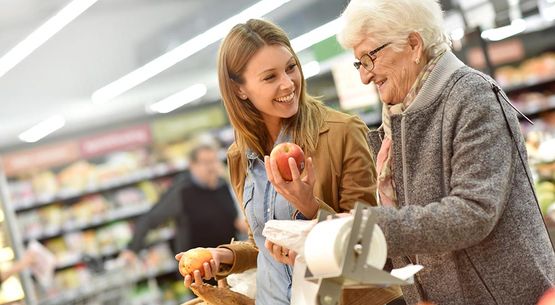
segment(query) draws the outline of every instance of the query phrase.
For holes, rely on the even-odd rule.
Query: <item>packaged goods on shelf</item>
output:
[[[526,60],[521,64],[518,67],[508,66],[501,67],[496,70],[496,78],[500,85],[503,87],[509,88],[518,86],[534,84],[539,82],[548,81],[555,78],[555,52],[548,52],[539,56]]]

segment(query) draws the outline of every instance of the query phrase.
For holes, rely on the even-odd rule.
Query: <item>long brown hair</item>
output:
[[[286,47],[292,54],[297,64],[303,79],[300,90],[299,110],[295,115],[283,121],[285,131],[291,135],[291,140],[302,147],[309,155],[316,149],[319,130],[324,111],[324,105],[306,92],[306,85],[299,59],[293,50],[287,35],[281,28],[270,22],[253,18],[245,23],[234,26],[220,45],[218,60],[218,75],[220,92],[230,121],[235,131],[236,143],[243,156],[249,148],[260,156],[269,154],[274,144],[262,118],[261,114],[249,100],[241,100],[238,95],[238,85],[244,84],[243,74],[249,61],[258,50],[267,45],[280,45]]]

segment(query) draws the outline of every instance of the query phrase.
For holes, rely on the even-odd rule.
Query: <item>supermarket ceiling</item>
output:
[[[118,95],[107,98],[102,89],[212,27],[259,2],[254,0],[74,0],[91,6],[10,69],[0,60],[0,151],[30,145],[19,140],[17,135],[39,122],[52,117],[63,118],[65,126],[46,138],[53,139],[100,128],[148,118],[154,115],[148,109],[152,104],[195,84],[202,83],[208,87],[208,93],[197,102],[215,101],[219,98],[216,86],[215,59],[218,43],[214,43],[183,60],[173,60],[177,63]],[[66,12],[70,0],[0,0],[0,57],[6,55],[24,39],[62,10]],[[278,23],[294,38],[335,19],[349,0],[272,0],[271,3],[286,2],[263,16]],[[466,7],[477,7],[486,0],[467,0],[460,3]],[[445,0],[441,3],[451,8],[452,0]],[[491,0],[497,2],[507,0]]]

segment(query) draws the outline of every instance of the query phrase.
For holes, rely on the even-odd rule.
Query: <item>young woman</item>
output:
[[[232,186],[245,213],[249,228],[249,242],[226,245],[211,250],[214,260],[204,266],[205,277],[221,277],[258,266],[256,304],[290,304],[292,265],[295,256],[293,252],[266,241],[262,233],[265,223],[271,219],[311,219],[316,216],[318,209],[341,212],[350,210],[357,200],[375,204],[375,174],[367,140],[368,129],[360,119],[324,107],[319,101],[307,94],[299,59],[291,48],[290,42],[284,31],[272,23],[261,20],[250,20],[243,24],[236,25],[222,42],[219,53],[218,70],[220,90],[228,116],[235,131],[236,140],[228,150],[228,162]],[[306,154],[306,174],[300,175],[292,159],[289,160],[294,179],[289,182],[283,180],[276,169],[275,160],[270,161],[268,156],[275,145],[284,141],[297,143]],[[363,297],[371,300],[364,304],[384,304],[400,296],[400,290],[396,287],[388,289],[359,289],[345,290],[342,304],[350,304]],[[187,276],[184,284],[190,285],[192,278]],[[194,276],[200,280],[200,273]]]

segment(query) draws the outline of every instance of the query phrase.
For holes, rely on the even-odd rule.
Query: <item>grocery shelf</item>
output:
[[[62,292],[56,295],[40,301],[38,305],[56,305],[75,304],[75,302],[97,297],[110,293],[114,294],[114,298],[124,299],[127,293],[132,285],[137,282],[171,273],[177,271],[177,263],[171,262],[155,270],[148,270],[145,272],[134,272],[124,268],[110,271],[103,275],[98,275],[87,285],[81,285],[79,288]],[[118,303],[123,304],[124,302]]]
[[[504,92],[509,95],[517,92],[522,91],[528,90],[537,89],[545,85],[547,85],[555,82],[555,76],[550,76],[552,77],[545,78],[541,78],[531,79],[522,83],[509,86],[503,87]]]
[[[555,110],[555,95],[553,95],[546,98],[546,102],[538,105],[538,104],[527,103],[527,104],[520,106],[521,105],[516,106],[521,108],[520,109],[525,115],[530,116],[534,116],[542,113],[551,111]]]
[[[33,240],[43,240],[59,236],[68,233],[96,227],[115,221],[139,216],[150,210],[152,205],[148,203],[145,203],[140,205],[131,207],[122,208],[112,211],[105,215],[97,217],[90,222],[84,223],[65,223],[62,228],[51,230],[45,230],[40,234],[30,234],[23,237],[24,243]]]
[[[187,165],[179,166],[171,166],[164,164],[158,164],[158,165],[136,171],[128,175],[112,179],[108,182],[100,183],[85,190],[80,192],[76,191],[63,191],[51,196],[43,196],[33,200],[18,202],[14,202],[15,210],[17,212],[34,209],[51,204],[80,198],[81,197],[115,189],[134,184],[142,181],[155,179],[175,174],[186,169]]]
[[[55,268],[57,271],[63,269],[69,268],[74,266],[83,262],[85,257],[87,256],[93,259],[100,259],[106,257],[113,256],[121,252],[124,248],[119,248],[114,246],[107,249],[105,249],[98,254],[93,255],[89,254],[81,254],[77,253],[73,255],[70,255],[69,259],[57,263]],[[174,238],[175,234],[173,230],[167,230],[160,236],[159,236],[154,240],[149,243],[146,248],[154,245],[159,243],[168,241]]]

